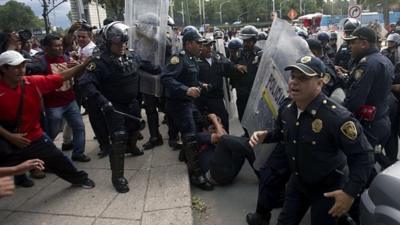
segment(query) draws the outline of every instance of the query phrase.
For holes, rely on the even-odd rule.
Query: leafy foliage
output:
[[[44,27],[43,20],[39,19],[34,13],[31,8],[23,3],[12,0],[5,4],[0,6],[0,30],[15,30],[17,31],[23,29],[29,29],[40,28]]]

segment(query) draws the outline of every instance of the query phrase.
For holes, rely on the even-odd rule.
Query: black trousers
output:
[[[252,167],[255,160],[255,155],[253,150],[248,143],[248,138],[239,137],[228,135],[223,135],[220,139],[215,149],[214,155],[211,160],[210,165],[210,173],[213,179],[217,182],[222,185],[231,183],[237,176],[241,169],[246,158]]]
[[[273,209],[281,206],[282,193],[284,192],[286,184],[289,179],[291,174],[289,164],[286,153],[285,153],[283,144],[278,143],[266,162],[260,169],[259,173],[260,175],[259,191],[258,193],[257,208],[256,210],[258,214],[263,215],[268,215]]]
[[[156,138],[160,136],[159,127],[159,118],[158,114],[157,107],[159,104],[159,98],[151,95],[145,94],[143,94],[144,106],[147,117],[148,126],[151,139],[152,138]]]
[[[347,177],[336,172],[335,174],[329,175],[326,181],[317,184],[307,185],[301,182],[298,176],[294,175],[291,176],[287,185],[285,196],[285,202],[282,210],[278,218],[278,225],[298,225],[306,213],[309,207],[311,207],[311,225],[336,225],[337,219],[331,216],[328,212],[334,204],[334,198],[328,198],[323,195],[324,193],[342,189],[342,187],[346,181]]]
[[[106,120],[105,119],[103,114],[100,110],[95,101],[87,101],[89,100],[85,101],[86,108],[88,112],[89,120],[93,130],[101,149],[104,150],[111,147],[111,143],[109,137]]]
[[[82,171],[78,171],[76,167],[72,163],[69,158],[64,155],[54,144],[49,137],[44,136],[39,139],[33,142],[27,147],[23,149],[14,149],[14,151],[8,154],[2,154],[0,158],[0,166],[14,166],[19,164],[27,160],[36,158],[40,159],[45,162],[44,166],[52,172],[61,178],[73,184],[79,184],[83,182],[88,176],[87,172]]]

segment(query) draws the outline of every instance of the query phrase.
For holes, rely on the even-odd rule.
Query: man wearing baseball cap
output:
[[[41,95],[48,93],[62,86],[64,80],[68,80],[82,72],[87,65],[88,61],[80,65],[65,71],[58,75],[38,76],[24,76],[26,71],[26,60],[20,53],[10,50],[0,54],[0,142],[0,166],[13,166],[29,159],[40,159],[44,162],[46,167],[65,180],[73,184],[86,188],[93,188],[95,185],[93,181],[88,178],[88,174],[84,171],[80,171],[73,165],[44,133],[40,123],[42,109],[41,106]]]
[[[360,27],[353,31],[352,34],[344,39],[350,41],[353,63],[350,75],[350,80],[349,87],[346,93],[346,97],[344,101],[344,105],[348,110],[354,114],[364,128],[367,138],[376,151],[376,159],[384,168],[390,165],[390,162],[382,152],[382,146],[386,143],[391,131],[389,117],[389,103],[391,96],[391,90],[392,80],[394,76],[394,68],[390,60],[381,54],[376,46],[377,40],[377,36],[372,28],[366,27]]]
[[[289,96],[291,100],[287,102],[280,107],[274,130],[255,131],[248,142],[252,147],[262,142],[266,143],[281,142],[285,147],[275,151],[285,151],[292,173],[287,185],[285,202],[278,220],[278,225],[291,224],[299,224],[310,206],[312,224],[336,225],[336,218],[344,215],[350,208],[356,196],[361,193],[373,166],[372,148],[368,142],[358,122],[347,109],[331,100],[321,92],[324,83],[323,79],[325,70],[323,62],[318,58],[311,56],[303,56],[294,64],[287,66],[284,70],[290,70],[289,89]]]
[[[194,104],[194,100],[200,96],[201,89],[207,85],[200,83],[198,79],[199,73],[199,66],[196,60],[200,55],[202,42],[205,41],[196,28],[190,26],[185,28],[183,34],[183,50],[171,57],[170,61],[162,72],[161,79],[166,91],[166,112],[171,121],[178,129],[182,136],[183,148],[181,155],[183,155],[187,162],[191,183],[201,189],[210,191],[214,188],[202,171],[199,164],[199,152],[198,152],[196,136],[197,131],[194,119],[194,114],[199,114]]]

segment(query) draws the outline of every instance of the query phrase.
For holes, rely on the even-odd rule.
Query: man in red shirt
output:
[[[63,82],[82,72],[87,64],[87,62],[65,71],[58,75],[38,76],[31,76],[25,77],[26,67],[26,61],[21,54],[15,51],[6,51],[0,55],[0,135],[0,141],[7,142],[11,148],[9,152],[0,148],[0,166],[11,166],[16,165],[26,160],[38,158],[44,161],[46,167],[65,180],[73,184],[86,188],[93,188],[95,185],[93,181],[88,178],[88,174],[83,171],[78,171],[71,161],[66,158],[63,154],[45,134],[42,129],[40,124],[41,112],[41,94],[47,94],[62,86]]]
[[[46,110],[47,120],[47,129],[46,131],[52,140],[54,140],[62,129],[62,122],[64,118],[68,124],[72,129],[73,139],[73,147],[72,160],[76,161],[85,162],[90,161],[90,158],[84,154],[85,148],[85,129],[79,107],[75,99],[75,95],[71,85],[73,85],[72,80],[66,80],[61,87],[43,95]],[[63,70],[67,67],[71,67],[77,65],[68,58],[63,55],[63,50],[61,37],[55,34],[47,34],[43,40],[44,55],[39,58],[43,68],[42,74],[53,74]]]

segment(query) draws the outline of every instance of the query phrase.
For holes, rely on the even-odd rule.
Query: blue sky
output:
[[[70,22],[67,16],[66,17],[67,14],[70,10],[70,5],[69,1],[63,3],[53,10],[50,14],[50,21],[52,25],[60,26],[64,28],[70,26]],[[24,3],[32,8],[32,9],[37,16],[41,18],[42,11],[43,9],[41,5],[42,0],[16,0],[16,1]],[[7,0],[0,0],[0,5],[4,4],[9,1]],[[55,0],[55,3],[60,2],[60,0]]]

